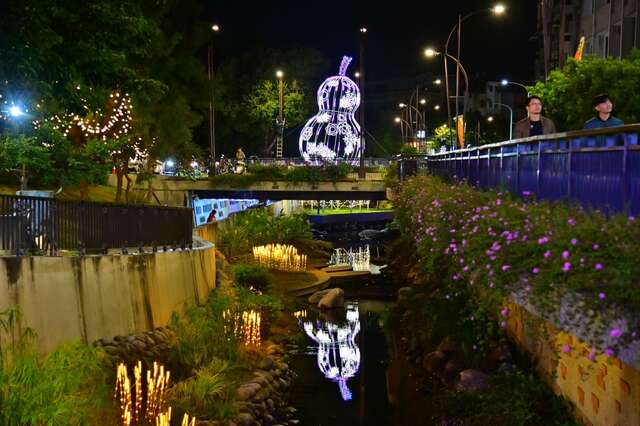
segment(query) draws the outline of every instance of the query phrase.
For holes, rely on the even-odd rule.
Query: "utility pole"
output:
[[[275,73],[279,81],[279,111],[277,120],[276,124],[277,128],[276,145],[276,158],[283,158],[283,142],[285,122],[284,115],[284,91],[283,72],[279,70]]]
[[[209,98],[209,127],[210,149],[210,166],[209,170],[216,174],[216,160],[215,137],[215,127],[214,90],[214,57],[213,34],[218,32],[221,28],[217,25],[212,25],[211,29],[213,33],[210,35],[208,50],[208,77],[210,89]]]
[[[361,101],[360,106],[360,117],[361,135],[360,156],[360,160],[358,176],[361,180],[366,178],[365,163],[364,159],[365,151],[365,136],[366,132],[365,121],[365,72],[364,68],[365,54],[365,37],[367,32],[367,28],[363,27],[359,29],[361,34],[360,39],[360,59],[359,64],[360,72],[360,76],[359,80]]]

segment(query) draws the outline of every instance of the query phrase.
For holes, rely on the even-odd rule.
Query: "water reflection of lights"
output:
[[[317,361],[320,370],[326,378],[338,383],[342,398],[346,400],[352,400],[352,394],[347,385],[347,381],[355,375],[359,369],[361,356],[355,340],[360,328],[358,304],[348,304],[347,308],[345,325],[339,326],[329,321],[318,321],[314,322],[301,319],[302,324],[306,334],[318,344]]]

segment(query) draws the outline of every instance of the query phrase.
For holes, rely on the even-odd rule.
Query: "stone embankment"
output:
[[[95,346],[103,348],[108,356],[110,363],[114,366],[122,362],[128,365],[133,365],[139,361],[146,365],[152,365],[155,360],[165,365],[169,363],[170,347],[173,337],[173,333],[169,328],[163,327],[151,331],[134,334],[126,336],[116,336],[112,340],[100,339],[94,343]]]

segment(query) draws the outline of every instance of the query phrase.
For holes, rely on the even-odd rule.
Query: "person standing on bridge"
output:
[[[518,139],[547,134],[551,134],[557,132],[554,122],[550,119],[542,116],[543,105],[540,97],[534,95],[527,98],[526,108],[528,115],[526,118],[516,123],[514,127],[513,139]]]
[[[593,100],[593,107],[597,113],[596,117],[589,120],[584,124],[583,129],[587,130],[613,127],[625,125],[622,119],[617,118],[612,115],[614,104],[607,93],[603,93],[595,96]]]

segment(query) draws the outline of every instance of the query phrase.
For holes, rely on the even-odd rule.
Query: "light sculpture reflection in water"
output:
[[[358,304],[348,304],[347,308],[345,325],[339,326],[329,321],[321,322],[303,321],[303,327],[307,335],[318,344],[317,363],[320,370],[326,378],[338,383],[341,395],[345,401],[352,399],[352,393],[347,385],[347,381],[355,375],[359,369],[361,357],[360,352],[355,340],[360,328]]]
[[[360,104],[361,95],[357,84],[346,75],[347,68],[353,58],[345,56],[342,60],[338,76],[329,77],[322,84],[317,93],[317,99],[319,112],[307,122],[301,132],[299,140],[299,147],[301,155],[306,161],[331,161],[342,159],[355,163],[358,159],[362,148],[361,129],[354,115]]]

